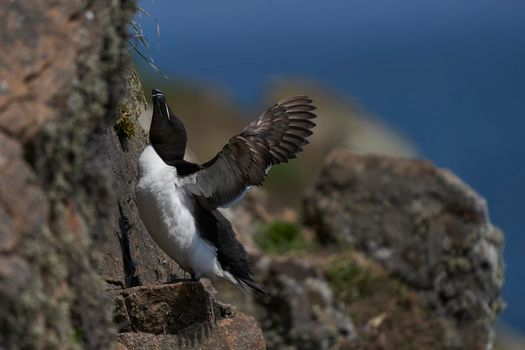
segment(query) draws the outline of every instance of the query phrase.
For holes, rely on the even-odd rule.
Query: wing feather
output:
[[[240,133],[232,137],[219,153],[211,160],[203,164],[201,169],[192,174],[185,177],[187,180],[184,184],[186,191],[200,198],[200,203],[206,203],[208,208],[223,207],[234,201],[240,196],[251,186],[258,186],[262,184],[271,166],[281,163],[286,163],[290,159],[296,158],[296,154],[302,151],[302,146],[308,144],[307,138],[313,133],[311,129],[317,125],[311,120],[316,118],[315,107],[307,96],[295,96],[283,100],[271,107],[256,120],[250,124]]]

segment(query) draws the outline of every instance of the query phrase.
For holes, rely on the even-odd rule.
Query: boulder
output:
[[[437,168],[427,161],[398,158],[375,155],[359,155],[343,150],[336,150],[331,153],[318,180],[306,195],[304,202],[305,223],[315,229],[318,241],[325,246],[348,246],[363,252],[368,257],[378,262],[409,286],[420,292],[438,317],[442,316],[451,321],[447,336],[449,346],[474,349],[487,347],[492,343],[494,321],[501,309],[500,293],[503,282],[502,233],[490,223],[485,200],[449,171]]]
[[[269,349],[346,349],[355,348],[358,343],[358,337],[351,320],[343,311],[343,306],[336,300],[330,287],[321,272],[311,263],[305,259],[269,257],[261,257],[255,267],[257,277],[268,291],[269,295],[255,295],[255,302],[258,307],[259,317],[266,341]]]
[[[262,333],[254,319],[235,311],[228,305],[215,302],[204,289],[201,283],[195,282],[181,282],[175,284],[128,288],[120,291],[112,291],[116,305],[115,322],[121,323],[121,331],[118,341],[128,349],[171,349],[175,348],[226,349],[266,349]]]

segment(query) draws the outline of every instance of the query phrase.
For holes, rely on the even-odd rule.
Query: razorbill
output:
[[[240,133],[234,136],[212,160],[200,165],[184,161],[187,138],[184,126],[179,118],[171,111],[162,92],[152,89],[153,112],[149,134],[150,143],[140,155],[139,164],[140,178],[137,185],[136,196],[140,216],[153,239],[168,256],[174,260],[196,280],[204,276],[212,280],[218,277],[224,278],[243,288],[247,285],[264,293],[263,288],[254,281],[245,249],[236,238],[231,224],[217,208],[226,207],[239,200],[250,187],[262,184],[271,166],[285,162],[297,155],[308,142],[306,138],[312,134],[311,128],[315,127],[312,100],[305,96],[291,97],[281,101],[268,109],[255,121],[250,124]]]

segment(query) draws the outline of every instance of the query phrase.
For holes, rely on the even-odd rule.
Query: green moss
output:
[[[291,251],[303,250],[307,248],[306,242],[301,232],[300,226],[296,223],[292,223],[277,221],[264,226],[255,236],[255,241],[262,250],[269,253],[283,253]]]
[[[83,340],[84,336],[83,332],[81,329],[75,328],[73,333],[71,337],[71,343],[75,345],[79,345],[83,344]]]
[[[406,311],[410,310],[413,304],[408,287],[405,284],[398,280],[394,280],[393,283],[393,291],[396,298],[396,301],[397,305]]]
[[[364,269],[351,261],[344,261],[333,266],[326,271],[326,277],[338,297],[347,302],[351,302],[363,297],[371,294],[379,287],[380,281],[376,276],[375,278],[368,269]]]
[[[126,105],[121,105],[119,109],[119,115],[114,127],[117,134],[120,138],[124,138],[129,139],[136,134],[135,124],[132,118],[132,113]]]

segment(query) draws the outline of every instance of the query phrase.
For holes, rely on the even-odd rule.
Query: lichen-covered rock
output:
[[[345,349],[354,348],[357,344],[358,339],[352,322],[349,317],[342,312],[342,306],[335,300],[332,290],[319,270],[310,263],[303,259],[268,257],[261,257],[255,267],[257,277],[269,292],[268,296],[256,295],[255,300],[258,306],[259,318],[269,349]]]
[[[126,28],[133,11],[133,1],[53,1],[26,0],[0,2],[0,48],[3,53],[0,58],[0,253],[0,348],[109,348],[116,334],[111,324],[110,303],[103,292],[103,285],[94,268],[97,258],[92,242],[111,225],[106,206],[116,200],[112,190],[112,178],[99,154],[99,146],[95,141],[97,133],[104,128],[113,117],[123,85],[123,67],[127,66]]]
[[[349,245],[364,252],[369,257],[377,261],[411,287],[420,291],[436,314],[444,317],[451,321],[446,340],[451,347],[472,348],[485,348],[492,342],[494,321],[501,309],[500,292],[503,282],[502,233],[490,223],[485,202],[481,197],[449,171],[435,168],[430,162],[371,155],[367,156],[357,155],[340,149],[330,155],[319,179],[304,200],[305,222],[316,229],[318,240],[325,245]]]
[[[322,254],[314,256],[309,259],[322,271],[334,293],[338,302],[344,306],[344,312],[351,316],[360,341],[359,348],[365,349],[392,350],[405,348],[443,350],[453,348],[446,340],[447,330],[451,325],[447,319],[436,314],[424,299],[422,295],[408,286],[378,264],[364,255],[349,248],[339,252],[333,251],[328,255]]]

